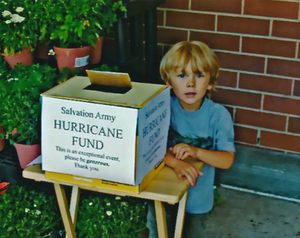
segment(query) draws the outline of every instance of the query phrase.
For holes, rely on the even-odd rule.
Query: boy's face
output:
[[[189,111],[194,111],[200,108],[201,105],[207,90],[211,90],[212,86],[210,83],[210,72],[205,72],[201,69],[201,74],[194,74],[191,67],[191,63],[189,63],[185,69],[179,68],[171,70],[168,84],[171,86],[181,105],[184,110]]]

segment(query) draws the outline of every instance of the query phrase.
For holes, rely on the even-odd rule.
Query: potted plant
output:
[[[40,39],[47,39],[49,36],[50,45],[53,45],[55,50],[58,67],[60,70],[64,67],[75,68],[85,67],[89,64],[90,46],[96,46],[95,42],[99,39],[100,36],[104,35],[110,31],[114,22],[117,21],[117,11],[125,11],[122,1],[110,0],[48,0],[52,3],[44,3],[44,18],[47,20],[42,24],[41,29]],[[70,62],[67,61],[66,56],[68,55],[73,57]]]
[[[99,10],[101,11],[95,16],[98,18],[99,23],[101,23],[101,31],[99,32],[99,36],[98,40],[95,41],[95,46],[93,45],[91,46],[92,48],[90,55],[90,64],[96,64],[100,62],[102,51],[102,44],[104,37],[111,33],[112,31],[113,25],[118,19],[117,20],[118,13],[127,11],[126,10],[126,9],[122,2],[123,1],[118,1],[106,0],[104,4],[100,6],[103,7]]]
[[[6,81],[6,79],[9,78],[10,71],[11,71],[7,63],[4,61],[2,56],[0,56],[0,103],[0,127],[0,150],[1,152],[4,148],[5,144],[5,133],[3,125],[4,118],[3,114],[4,110],[4,102],[7,94],[6,85],[5,87]]]
[[[33,63],[33,58],[32,51],[36,45],[38,38],[39,21],[37,12],[39,11],[38,4],[34,4],[34,1],[28,0],[16,1],[4,0],[0,2],[0,13],[1,11],[0,19],[1,23],[0,30],[0,36],[1,50],[3,55],[5,59],[10,65],[13,68],[18,62],[24,65],[29,65]]]
[[[40,130],[41,126],[41,116],[40,93],[41,93],[53,87],[56,76],[56,70],[47,65],[34,64],[29,66],[23,66],[18,63],[12,72],[10,77],[5,84],[7,92],[8,92],[4,102],[3,101],[4,106],[3,117],[4,115],[3,125],[6,131],[10,132],[16,129],[16,133],[9,133],[9,138],[16,148],[20,163],[21,168],[25,168],[27,164],[38,156],[40,152],[40,146],[41,134]],[[27,149],[32,151],[26,153],[27,157],[23,159],[20,149]]]
[[[3,58],[0,54],[0,80],[5,80],[7,77],[7,75],[11,70],[8,64]]]

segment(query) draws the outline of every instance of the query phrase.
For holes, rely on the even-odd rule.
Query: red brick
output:
[[[231,87],[235,88],[237,85],[237,74],[236,72],[224,71],[220,71],[217,83],[219,85]]]
[[[209,11],[215,12],[234,13],[240,14],[241,12],[241,0],[221,0],[223,1],[217,0],[208,0],[210,1],[204,0],[192,0],[192,2],[191,6],[192,10]]]
[[[158,10],[157,13],[157,25],[163,26],[164,24],[164,11],[162,11]]]
[[[263,106],[263,109],[266,110],[275,112],[288,113],[286,114],[300,115],[300,100],[288,98],[278,97],[267,95],[265,95]]]
[[[249,128],[247,128],[239,126],[234,126],[235,136],[235,141],[244,142],[252,144],[256,144],[257,142],[257,130]]]
[[[292,84],[292,80],[279,78],[275,77],[271,77],[259,75],[255,75],[243,74],[244,73],[240,74],[239,87],[240,88],[269,92],[281,94],[289,95],[291,94]]]
[[[215,15],[207,14],[200,14],[187,12],[167,11],[166,20],[166,24],[167,26],[180,27],[192,29],[193,29],[214,30],[215,24]]]
[[[300,118],[291,117],[289,118],[288,127],[288,131],[293,133],[297,133],[300,134]]]
[[[189,1],[183,0],[167,0],[165,4],[164,4],[159,7],[168,8],[183,9],[188,9],[189,5]]]
[[[245,0],[244,10],[244,14],[249,15],[253,15],[271,17],[281,18],[296,19],[298,18],[298,10],[299,6],[298,3],[294,2],[283,1],[269,0]]]
[[[296,96],[300,96],[300,81],[295,81],[294,88],[294,92],[292,93]]]
[[[246,55],[233,54],[229,53],[217,52],[216,53],[219,58],[221,63],[221,67],[225,69],[233,69],[246,71],[257,72],[264,72],[264,65],[265,59],[261,57],[250,56]]]
[[[220,16],[218,17],[217,30],[219,31],[230,32],[246,34],[257,35],[269,35],[270,20],[266,20],[249,18],[238,17],[224,16]]]
[[[261,136],[260,143],[261,145],[276,148],[280,148],[286,150],[296,151],[300,152],[300,136],[296,136],[284,134],[277,133],[264,131],[261,131]]]
[[[277,59],[268,59],[267,73],[276,75],[280,75],[292,77],[300,77],[300,62],[296,61],[283,60]]]
[[[286,120],[286,116],[283,116],[269,113],[259,112],[247,110],[240,109],[236,109],[235,117],[235,121],[236,123],[250,125],[259,127],[272,129],[277,130],[285,131]]]
[[[227,50],[232,51],[239,51],[239,36],[226,35],[213,33],[195,32],[191,31],[190,34],[190,39],[193,40],[198,40],[202,41],[207,44],[210,48],[215,49]]]
[[[240,106],[254,108],[258,109],[260,108],[261,100],[261,95],[257,94],[232,90],[222,89],[218,88],[217,91],[212,93],[212,99],[216,102],[223,104],[227,104]]]
[[[297,42],[293,42],[287,41],[266,39],[258,38],[243,37],[242,40],[242,50],[243,52],[259,54],[270,55],[286,57],[295,57],[296,43]]]
[[[157,33],[157,37],[158,43],[170,44],[174,44],[180,41],[188,40],[187,39],[187,31],[181,30],[168,29],[164,28],[159,28],[158,26]]]
[[[296,22],[279,21],[275,20],[273,22],[272,36],[295,39],[300,39],[300,23]]]

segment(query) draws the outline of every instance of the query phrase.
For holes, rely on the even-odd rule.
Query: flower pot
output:
[[[62,68],[67,67],[73,69],[81,68],[83,69],[87,68],[88,64],[89,64],[90,50],[90,46],[86,46],[88,47],[74,48],[64,48],[54,47],[54,49],[56,56],[57,63],[59,71],[63,70],[62,69]]]
[[[5,140],[1,138],[0,139],[0,151],[2,151],[4,149],[5,145]],[[4,134],[4,130],[3,126],[0,126],[0,133],[3,134]]]
[[[7,191],[11,185],[11,184],[7,182],[4,182],[0,183],[0,195],[1,195]]]
[[[100,62],[101,58],[102,50],[102,46],[104,37],[102,36],[103,37],[99,37],[99,39],[95,41],[96,46],[95,47],[91,46],[90,59],[90,64],[96,64]]]
[[[9,64],[12,69],[14,68],[14,67],[17,63],[21,63],[22,65],[26,66],[30,65],[34,63],[33,59],[33,55],[30,49],[29,48],[25,48],[20,52],[18,52],[13,55],[9,55],[1,54],[4,56],[4,60]]]
[[[17,153],[21,168],[24,169],[28,166],[27,165],[40,155],[41,149],[41,148],[40,144],[28,145],[16,143],[14,143],[15,148],[17,152]]]

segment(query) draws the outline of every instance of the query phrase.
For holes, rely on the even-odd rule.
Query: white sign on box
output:
[[[42,153],[43,157],[43,166],[47,167],[48,171],[66,172],[66,167],[68,173],[82,176],[86,176],[87,172],[92,177],[96,178],[100,175],[108,180],[114,179],[125,183],[132,184],[134,183],[133,177],[131,173],[134,169],[135,161],[123,163],[126,158],[133,158],[135,155],[135,146],[136,126],[137,110],[133,109],[90,103],[84,103],[76,101],[51,98],[43,98],[43,121],[42,125],[43,139]],[[52,157],[48,160],[44,158],[47,155]]]
[[[162,160],[166,151],[167,135],[169,126],[170,114],[170,102],[169,89],[165,88],[156,95],[144,105],[136,108],[123,106],[109,105],[99,103],[67,99],[66,97],[62,98],[58,98],[46,95],[42,97],[42,166],[43,170],[92,178],[96,178],[134,185],[138,185],[151,169]],[[137,88],[141,83],[137,83]]]

